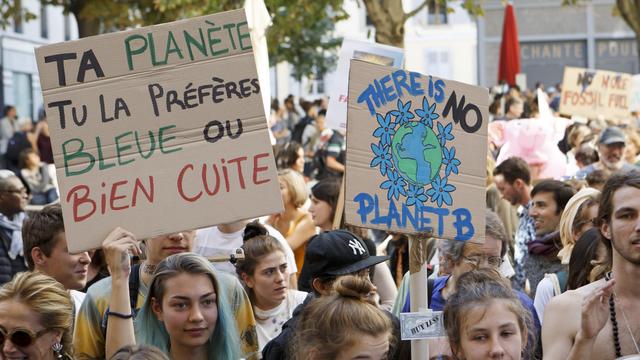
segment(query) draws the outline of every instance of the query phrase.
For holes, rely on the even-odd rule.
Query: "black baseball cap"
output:
[[[624,132],[618,127],[612,126],[605,129],[602,134],[598,142],[600,144],[609,145],[619,143],[626,144],[626,138]]]
[[[305,252],[304,267],[311,279],[323,276],[335,276],[351,274],[367,268],[387,260],[388,256],[370,256],[367,248],[363,240],[349,231],[341,230],[334,230],[332,231],[322,232],[311,239]]]

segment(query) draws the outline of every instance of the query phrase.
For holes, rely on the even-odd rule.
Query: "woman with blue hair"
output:
[[[118,239],[107,239],[103,245],[113,280],[106,340],[106,354],[108,358],[123,346],[135,344],[136,340],[142,344],[155,346],[175,360],[226,359],[236,359],[242,357],[238,337],[229,335],[238,333],[227,297],[225,287],[226,278],[215,272],[206,259],[194,253],[184,253],[171,255],[158,264],[149,287],[149,293],[142,308],[136,317],[138,331],[135,336],[129,298],[128,277],[130,270],[128,251],[137,254],[141,252],[137,242],[132,236],[125,236]]]

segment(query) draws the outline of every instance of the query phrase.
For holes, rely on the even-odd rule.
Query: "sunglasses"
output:
[[[10,339],[13,344],[17,346],[22,348],[27,347],[33,343],[39,337],[50,329],[43,329],[35,333],[31,332],[30,330],[18,328],[14,329],[8,333],[4,328],[0,327],[0,345],[3,345],[6,339]]]

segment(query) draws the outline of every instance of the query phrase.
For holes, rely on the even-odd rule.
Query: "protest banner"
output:
[[[640,74],[637,74],[632,76],[632,88],[630,102],[630,111],[635,112],[640,112]]]
[[[565,115],[577,115],[589,118],[596,118],[601,115],[606,119],[627,119],[630,115],[631,78],[630,74],[599,70],[590,70],[582,68],[565,67],[559,112]]]
[[[99,247],[106,235],[116,226],[124,227],[141,239],[172,232],[239,220],[282,211],[282,204],[249,33],[243,9],[47,46],[35,50],[49,123],[69,250],[75,252]]]
[[[336,81],[332,83],[329,89],[329,103],[326,116],[325,125],[329,129],[346,130],[347,109],[349,69],[351,59],[359,59],[376,64],[397,67],[402,67],[404,59],[404,49],[376,43],[345,38],[339,53],[339,58],[336,73]]]
[[[346,177],[346,221],[353,225],[404,233],[431,233],[434,237],[465,241],[472,239],[479,242],[484,242],[485,195],[488,107],[489,97],[487,89],[435,77],[352,59],[349,83]]]

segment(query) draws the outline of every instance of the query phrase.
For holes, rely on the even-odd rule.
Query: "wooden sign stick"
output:
[[[346,181],[345,183],[346,173],[342,178],[341,186],[339,195],[334,216],[333,224],[332,229],[334,230],[339,229],[342,219],[344,211],[345,203],[345,193]]]

